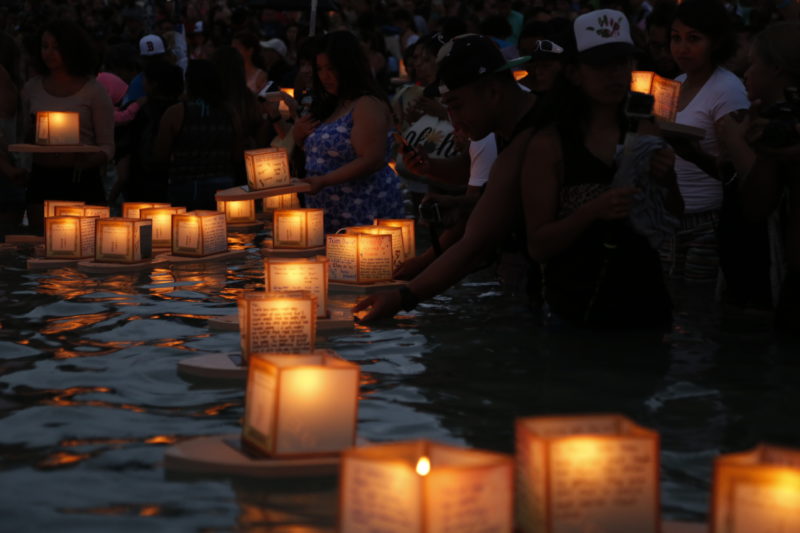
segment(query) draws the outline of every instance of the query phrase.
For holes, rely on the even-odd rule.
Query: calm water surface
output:
[[[211,263],[161,268],[138,274],[87,275],[68,268],[42,272],[26,271],[23,256],[5,256],[0,266],[0,531],[204,531],[266,531],[280,533],[313,533],[334,531],[337,497],[335,481],[271,482],[170,474],[163,469],[163,452],[171,443],[195,436],[238,432],[243,411],[243,386],[186,381],[175,372],[178,361],[196,354],[237,350],[239,333],[209,331],[207,317],[235,312],[235,298],[242,290],[263,289],[262,265],[254,249],[248,258],[229,265]],[[317,342],[362,365],[363,381],[359,420],[360,436],[375,441],[427,438],[504,451],[513,450],[513,419],[519,415],[619,411],[662,433],[662,505],[668,519],[702,520],[706,515],[712,460],[718,453],[750,447],[760,441],[800,446],[800,348],[774,340],[767,315],[734,311],[722,312],[708,301],[709,291],[680,289],[675,328],[665,341],[627,333],[612,335],[582,331],[544,332],[519,297],[508,294],[492,276],[483,272],[397,320],[328,335]]]

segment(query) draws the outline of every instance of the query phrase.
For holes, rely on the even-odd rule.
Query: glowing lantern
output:
[[[402,229],[402,235],[405,260],[412,258],[416,255],[415,223],[414,219],[378,219],[374,219],[374,224],[379,226],[398,227]]]
[[[270,456],[291,456],[338,453],[354,444],[356,431],[359,384],[359,366],[327,353],[302,355],[256,355],[249,362],[242,441],[245,447]]]
[[[117,217],[96,219],[96,235],[95,258],[96,262],[117,263],[132,263],[144,261],[152,258],[152,221]]]
[[[304,208],[305,209],[275,210],[273,218],[273,247],[277,249],[299,249],[319,247],[324,246],[324,209]]]
[[[158,203],[136,202],[124,202],[122,206],[122,216],[125,218],[140,218],[140,210],[145,208],[166,207],[170,207],[170,203]]]
[[[272,214],[276,209],[295,209],[300,207],[299,196],[295,193],[281,194],[283,195],[270,196],[263,199],[263,212]]]
[[[237,301],[239,313],[241,348],[243,358],[248,361],[253,354],[295,353],[313,353],[316,336],[316,326],[317,302],[313,294],[307,291],[288,291],[286,292],[248,292],[241,295]]]
[[[139,210],[140,218],[151,221],[152,225],[153,237],[152,242],[154,247],[163,248],[169,248],[172,244],[172,216],[176,214],[181,214],[186,213],[186,207],[154,207],[152,208],[143,208]]]
[[[227,223],[231,224],[256,223],[255,200],[241,200],[235,201],[231,201],[217,201],[217,211],[225,213]]]
[[[526,70],[523,69],[513,70],[513,76],[516,81],[520,81],[526,78],[529,74],[530,73]]]
[[[715,467],[711,519],[711,533],[749,533],[757,531],[775,533],[795,533],[800,530],[800,451],[763,445],[750,451],[723,455],[716,459]]]
[[[55,208],[62,206],[80,206],[85,205],[85,202],[81,201],[48,200],[44,200],[44,217],[51,217],[56,216]]]
[[[391,237],[393,266],[397,266],[405,260],[404,246],[401,228],[385,226],[371,225],[373,226],[354,226],[345,228],[345,232],[349,234],[389,235]]]
[[[42,111],[36,113],[36,144],[43,145],[80,145],[80,140],[79,113],[73,112]]]
[[[279,102],[279,112],[285,117],[289,116],[290,110],[287,103],[282,99]],[[285,94],[294,99],[294,88],[281,88],[280,91]]]
[[[326,254],[329,262],[329,280],[348,283],[369,283],[391,281],[393,272],[394,259],[392,239],[392,235],[376,235],[357,233],[351,234],[327,234]]]
[[[225,218],[225,214],[215,211],[198,210],[185,213],[172,215],[172,254],[181,256],[203,257],[227,251],[227,230]]]
[[[511,533],[513,529],[513,461],[507,455],[423,441],[413,441],[351,448],[343,453],[340,477],[340,532],[345,533],[368,533],[374,531],[393,533],[434,533],[476,531]]]
[[[52,259],[56,258],[75,259],[93,257],[95,248],[95,217],[62,216],[45,217],[45,256]]]
[[[552,533],[584,530],[587,524],[607,533],[657,533],[661,530],[659,504],[659,441],[657,433],[640,427],[624,417],[617,415],[589,415],[585,416],[537,417],[519,419],[516,423],[518,522],[524,533]]]
[[[405,78],[405,79],[409,78],[409,77],[406,66],[405,65],[404,60],[401,59],[399,62],[398,75],[401,78]]]
[[[658,117],[670,122],[674,122],[676,117],[679,97],[680,93],[681,83],[672,79],[661,77],[653,72],[645,71],[635,71],[632,73],[631,90],[633,91],[652,95],[654,99],[653,114]]]
[[[317,311],[317,317],[326,317],[328,313],[328,262],[326,256],[317,256],[313,258],[286,259],[270,258],[264,258],[265,276],[265,290],[269,292],[296,291],[307,291],[315,295],[318,306]]]
[[[110,217],[110,208],[106,206],[94,206],[80,205],[68,206],[60,205],[54,207],[55,216],[76,216],[95,217],[106,218]]]
[[[244,152],[248,186],[253,191],[289,184],[291,180],[289,169],[288,152],[283,148],[263,148],[255,150],[248,150]]]

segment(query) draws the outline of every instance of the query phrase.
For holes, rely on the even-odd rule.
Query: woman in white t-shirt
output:
[[[699,144],[680,143],[675,145],[677,155],[675,167],[679,187],[685,206],[681,227],[672,241],[661,249],[670,276],[690,281],[713,281],[717,279],[719,261],[716,231],[723,194],[723,183],[718,171],[719,143],[715,130],[715,123],[733,111],[750,108],[745,86],[735,75],[721,66],[736,51],[736,39],[731,18],[721,3],[704,0],[686,0],[677,8],[671,29],[671,50],[673,58],[684,73],[676,79],[682,83],[676,122],[701,128],[706,132]]]

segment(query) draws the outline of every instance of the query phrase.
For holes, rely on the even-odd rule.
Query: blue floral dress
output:
[[[399,177],[385,164],[380,170],[367,176],[324,188],[314,195],[309,194],[305,195],[306,207],[325,209],[325,233],[334,233],[342,227],[358,225],[371,225],[374,218],[401,218],[405,216],[404,200]],[[304,145],[306,156],[306,171],[308,176],[316,176],[325,174],[338,168],[351,161],[355,160],[357,156],[350,139],[353,125],[352,111],[329,123],[321,124],[306,139]],[[388,162],[391,146],[391,137],[387,141],[386,163]]]

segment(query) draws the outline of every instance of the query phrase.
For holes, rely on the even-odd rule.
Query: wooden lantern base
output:
[[[201,474],[239,476],[255,478],[300,478],[337,476],[340,468],[340,454],[303,458],[281,459],[262,457],[254,457],[241,449],[241,434],[233,434],[197,437],[182,442],[167,449],[164,463],[167,470]],[[356,445],[368,444],[362,439],[357,439]]]
[[[383,291],[396,289],[407,284],[408,281],[394,280],[387,282],[381,282],[361,284],[337,282],[333,281],[329,281],[329,291],[344,292],[360,294],[368,294]]]
[[[311,189],[310,185],[299,179],[293,179],[290,184],[264,189],[252,191],[248,186],[238,186],[218,191],[215,195],[215,201],[221,201],[254,200],[274,196],[293,193],[300,193],[309,192]]]
[[[231,259],[243,256],[247,254],[247,249],[242,249],[240,250],[231,250],[211,255],[195,257],[196,256],[181,256],[170,254],[169,253],[161,256],[167,263],[176,264],[188,263],[207,262]]]
[[[151,259],[139,262],[131,263],[119,263],[99,262],[92,259],[79,261],[77,265],[79,271],[87,273],[99,274],[114,273],[136,272],[149,269],[156,266],[163,266],[167,264],[162,254]]]
[[[35,257],[27,259],[27,268],[30,270],[44,270],[54,268],[60,268],[76,266],[82,261],[86,261],[86,259],[53,259],[38,257]]]
[[[21,245],[32,245],[45,244],[45,236],[32,235],[20,234],[18,235],[6,235],[4,242],[8,244]]]
[[[12,144],[8,146],[8,152],[29,153],[95,153],[103,151],[99,146],[91,145],[48,145],[26,144]]]
[[[318,331],[322,330],[345,329],[350,328],[354,325],[354,320],[351,312],[346,309],[334,309],[329,311],[329,316],[317,319],[316,325]],[[238,313],[209,318],[207,324],[210,329],[220,331],[239,331],[239,320]]]
[[[226,353],[212,353],[183,359],[178,364],[178,372],[186,377],[220,381],[245,381],[247,377],[248,366],[244,364],[240,352],[230,352]],[[313,353],[336,355],[331,350],[323,349],[316,349]]]
[[[325,255],[326,251],[326,247],[324,246],[308,248],[274,248],[272,239],[265,239],[262,244],[261,253],[262,257],[277,258],[297,258],[314,257],[318,255]]]
[[[265,225],[264,222],[258,221],[243,223],[227,223],[227,233],[251,233],[258,232],[264,230]]]

